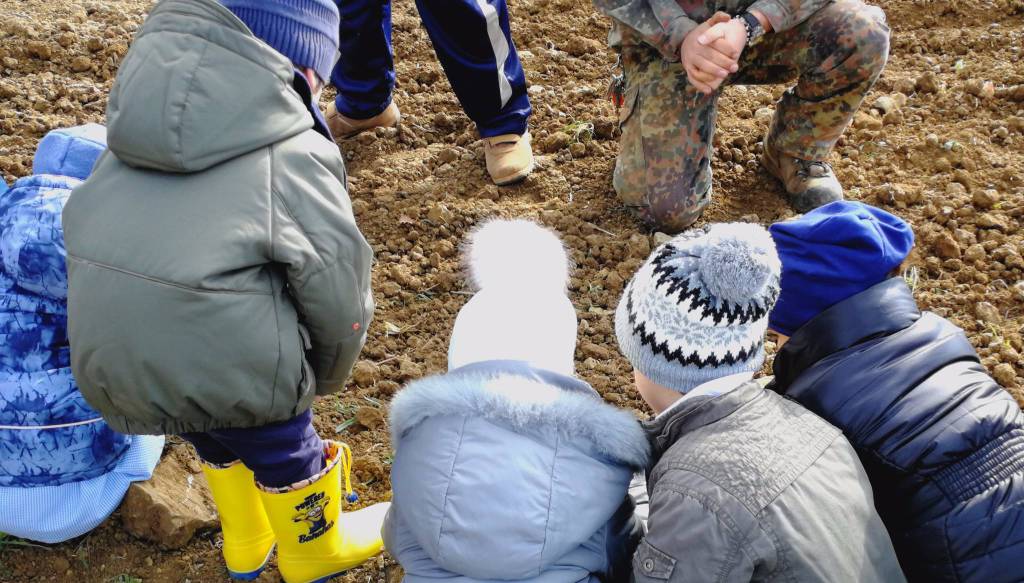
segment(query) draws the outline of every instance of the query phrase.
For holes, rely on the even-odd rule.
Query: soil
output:
[[[316,404],[316,425],[323,435],[349,442],[355,454],[355,482],[363,504],[389,499],[389,450],[386,403],[405,381],[445,369],[447,339],[456,313],[468,297],[457,251],[468,227],[494,215],[535,217],[561,232],[578,267],[570,289],[580,317],[578,372],[612,403],[646,414],[631,386],[629,368],[616,349],[611,317],[621,289],[655,242],[620,206],[609,184],[616,151],[616,109],[603,95],[615,60],[603,43],[609,26],[585,0],[509,0],[514,35],[528,78],[535,112],[531,122],[539,168],[523,185],[500,189],[490,185],[484,170],[482,146],[442,73],[411,0],[399,0],[394,7],[394,35],[398,81],[396,100],[405,117],[401,130],[379,130],[343,143],[357,219],[378,256],[373,278],[378,307],[369,340],[347,391]],[[1024,234],[1024,0],[890,0],[883,3],[894,31],[890,64],[831,159],[850,197],[878,204],[913,222],[919,242],[907,273],[921,304],[964,327],[992,374],[1024,405]],[[0,173],[8,182],[29,173],[36,143],[49,129],[103,120],[107,90],[150,2],[137,0],[0,0]],[[206,530],[180,550],[166,551],[128,535],[118,512],[92,533],[67,543],[40,548],[0,544],[0,581],[173,582],[227,581],[218,550],[219,533]],[[714,163],[716,199],[702,221],[746,220],[765,224],[791,216],[778,185],[758,166],[759,142],[782,86],[728,88],[721,104]],[[349,582],[395,580],[393,561],[383,556],[341,578]],[[172,437],[166,454],[191,459],[192,451]],[[274,568],[259,581],[278,581]]]

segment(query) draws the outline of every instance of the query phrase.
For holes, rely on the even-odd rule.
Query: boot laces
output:
[[[797,168],[796,174],[802,178],[819,178],[829,176],[832,170],[829,164],[821,161],[805,160],[797,158],[792,158]]]

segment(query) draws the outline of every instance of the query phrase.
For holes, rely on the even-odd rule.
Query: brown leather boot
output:
[[[768,145],[769,141],[765,140],[761,162],[765,169],[781,181],[787,193],[790,204],[797,212],[804,213],[834,201],[844,200],[843,189],[832,168],[827,162],[803,160],[777,152]]]
[[[484,142],[486,163],[487,169],[495,184],[500,186],[513,184],[523,180],[531,173],[534,167],[534,159],[532,151],[530,134],[526,131],[523,135],[509,134],[485,138]]]
[[[390,103],[384,111],[373,117],[361,120],[353,119],[340,114],[336,109],[336,105],[332,102],[328,106],[325,116],[328,127],[336,140],[349,139],[364,131],[370,130],[377,127],[394,127],[400,122],[401,114],[394,102]]]

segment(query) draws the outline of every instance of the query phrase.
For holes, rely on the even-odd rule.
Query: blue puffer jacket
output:
[[[391,424],[396,453],[392,469],[393,501],[384,530],[386,547],[404,568],[407,583],[422,583],[440,578],[454,582],[487,581],[575,582],[629,580],[629,561],[641,535],[625,493],[634,470],[645,465],[648,449],[641,427],[632,415],[604,403],[593,389],[579,380],[508,361],[491,361],[471,365],[411,384],[392,402]]]
[[[843,430],[859,454],[871,480],[879,513],[889,530],[904,570],[911,581],[1001,583],[1024,581],[1024,417],[1016,401],[989,377],[961,329],[935,314],[919,311],[910,291],[901,278],[891,278],[828,309],[796,332],[776,357],[773,389],[809,408]]]
[[[0,194],[0,504],[5,510],[0,521],[0,532],[51,542],[79,534],[82,526],[95,527],[95,513],[105,504],[76,496],[102,482],[107,497],[119,486],[106,477],[119,471],[133,443],[131,437],[113,432],[80,395],[71,373],[67,329],[67,280],[60,212],[72,189],[88,176],[94,162],[104,149],[104,128],[98,124],[51,132],[41,142],[34,161],[33,175],[16,181],[7,192]],[[31,516],[30,504],[53,498],[64,504],[82,506],[53,519]],[[156,442],[144,444],[150,458]],[[125,480],[115,499],[119,500],[129,481]],[[46,524],[61,523],[51,530]],[[54,513],[52,502],[46,512]]]

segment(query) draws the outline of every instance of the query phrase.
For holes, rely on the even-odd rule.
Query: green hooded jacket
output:
[[[362,346],[374,306],[370,287],[371,249],[356,226],[346,188],[344,162],[337,147],[314,129],[314,118],[293,84],[295,70],[290,61],[256,38],[233,14],[212,0],[164,0],[151,12],[121,67],[107,104],[109,151],[101,157],[88,181],[73,192],[63,214],[69,276],[68,313],[73,372],[85,397],[116,431],[139,434],[181,433],[256,426],[287,420],[309,408],[315,396],[341,390]]]

